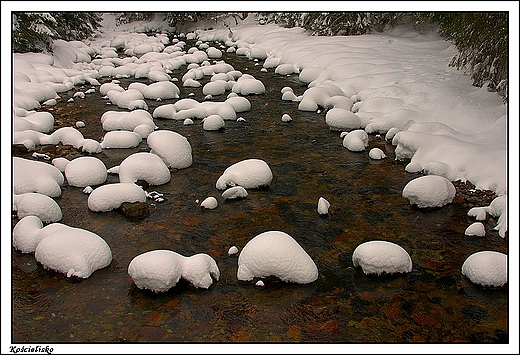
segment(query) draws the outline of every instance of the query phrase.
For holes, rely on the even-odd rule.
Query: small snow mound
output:
[[[470,236],[481,236],[479,237],[485,236],[485,227],[483,223],[479,222],[475,222],[468,226],[465,231],[465,235]]]
[[[368,134],[363,130],[359,129],[347,133],[343,138],[342,145],[346,148],[351,151],[356,152],[364,151],[368,144]]]
[[[21,219],[27,216],[36,216],[44,222],[56,222],[62,219],[62,212],[60,207],[54,199],[46,195],[38,193],[26,193],[18,195],[13,195],[13,210],[17,212],[18,219]]]
[[[229,188],[222,193],[222,197],[225,199],[235,199],[246,198],[248,195],[246,189],[241,186],[237,186]]]
[[[233,246],[229,248],[228,251],[228,255],[232,255],[237,254],[239,250],[238,249],[236,246]]]
[[[473,254],[468,257],[463,264],[461,270],[462,274],[468,278],[471,282],[485,286],[500,287],[508,282],[507,263],[507,255],[499,252],[491,251],[482,251]]]
[[[387,157],[385,153],[379,148],[372,148],[369,152],[369,156],[371,159],[378,160],[383,159]]]
[[[420,208],[437,207],[441,207],[447,204],[451,203],[456,194],[456,190],[453,184],[447,179],[443,177],[434,175],[427,175],[412,180],[405,186],[402,192],[402,196],[408,199],[411,205],[416,205]]]
[[[205,209],[213,209],[217,208],[218,204],[218,202],[216,198],[211,196],[203,200],[200,206]]]
[[[146,193],[141,187],[133,183],[114,183],[101,186],[91,191],[87,200],[88,209],[94,212],[107,212],[119,208],[123,202],[127,202],[131,203],[138,202],[146,202]]]
[[[193,161],[192,154],[192,148],[186,137],[183,136],[179,133],[167,130],[158,130],[149,134],[147,141],[149,148],[151,148],[151,152],[162,158],[166,165],[166,166],[177,169],[183,169],[191,166]]]
[[[327,215],[330,207],[330,203],[325,199],[326,198],[320,197],[318,201],[317,208],[318,214],[323,215]]]
[[[281,119],[283,120],[281,121],[286,123],[292,121],[292,119],[290,115],[288,114],[283,114]]]
[[[274,276],[285,282],[292,282],[302,284],[306,284],[314,282],[318,277],[318,270],[314,262],[301,246],[289,235],[280,231],[268,231],[258,235],[249,241],[244,247],[239,256],[237,278],[243,281],[250,281],[257,277],[259,278],[271,276]]]
[[[216,189],[223,190],[230,186],[241,186],[246,189],[263,187],[265,186],[269,186],[273,178],[272,172],[269,166],[265,161],[258,159],[247,159],[236,163],[227,168],[224,172],[218,179],[216,183]]]
[[[354,250],[352,258],[354,267],[360,266],[365,274],[375,274],[380,275],[384,273],[390,274],[411,272],[412,268],[412,261],[408,253],[400,246],[394,243],[383,241],[370,241],[361,244]]]
[[[100,159],[93,157],[78,157],[68,163],[65,168],[65,176],[69,185],[76,187],[85,187],[91,185],[99,185],[105,182],[107,178],[107,170],[105,165]]]
[[[142,152],[135,153],[125,158],[119,166],[118,175],[119,173],[119,179],[121,183],[134,183],[138,180],[143,180],[152,185],[160,185],[165,184],[170,181],[171,177],[170,171],[162,159],[157,154]]]

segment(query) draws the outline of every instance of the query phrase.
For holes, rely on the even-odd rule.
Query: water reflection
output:
[[[327,343],[422,342],[508,342],[508,287],[492,290],[471,284],[459,271],[466,257],[474,252],[486,249],[507,252],[507,241],[499,238],[490,221],[486,238],[464,237],[464,231],[471,221],[466,215],[468,204],[457,203],[438,209],[425,211],[412,207],[401,196],[402,187],[417,175],[404,172],[405,163],[395,161],[393,147],[379,137],[370,136],[370,147],[380,147],[389,158],[381,161],[370,161],[367,151],[355,154],[342,147],[338,132],[331,132],[325,122],[325,113],[298,112],[296,103],[281,101],[280,88],[291,85],[298,93],[304,90],[295,75],[284,77],[262,72],[246,58],[226,54],[226,60],[238,70],[248,72],[263,81],[268,90],[267,94],[249,97],[253,110],[240,114],[247,122],[226,122],[225,130],[206,133],[199,124],[184,127],[182,121],[156,120],[158,128],[174,130],[187,137],[192,146],[194,162],[189,168],[173,172],[170,183],[146,189],[164,194],[165,202],[151,204],[151,214],[143,220],[130,222],[120,212],[96,213],[89,211],[81,189],[65,186],[58,201],[63,211],[62,223],[90,230],[104,238],[113,251],[113,264],[84,280],[70,279],[42,268],[32,257],[13,250],[13,342],[323,342]],[[241,249],[251,238],[268,230],[281,230],[293,236],[316,262],[319,270],[319,279],[311,285],[291,285],[267,278],[265,288],[236,280],[237,255],[228,255],[227,250],[234,245]],[[207,290],[196,289],[184,281],[165,293],[158,294],[135,287],[127,273],[127,266],[135,255],[154,249],[170,249],[187,256],[203,252],[215,258],[222,277]],[[413,270],[410,274],[378,277],[364,275],[360,268],[354,268],[351,259],[354,249],[361,243],[375,239],[395,242],[407,250],[413,261]],[[215,186],[216,180],[228,166],[246,158],[260,158],[269,163],[275,177],[269,189],[250,190],[247,199],[224,202]],[[80,117],[88,124],[83,136],[99,140],[102,135],[99,119],[104,111],[117,108],[107,106],[97,93],[78,103],[66,104],[71,92],[65,94],[53,112],[56,117]],[[108,168],[117,165],[128,155],[147,148],[145,142],[133,149],[109,149],[98,155]],[[208,196],[218,197],[220,206],[215,210],[202,210],[197,203]],[[317,201],[322,195],[332,204],[328,216],[317,215]],[[204,100],[199,91],[181,88],[182,98],[195,91],[197,100]],[[294,119],[291,123],[283,123],[280,118],[286,112]],[[148,103],[151,113],[155,107],[174,100]],[[70,159],[80,155],[72,149],[66,157]],[[117,182],[117,176],[110,176],[108,182]],[[28,159],[31,154],[17,152]]]

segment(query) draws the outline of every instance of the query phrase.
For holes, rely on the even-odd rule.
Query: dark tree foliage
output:
[[[63,39],[68,41],[75,40],[82,40],[87,38],[99,27],[101,20],[101,14],[93,12],[50,12],[46,13],[24,12],[12,12],[12,52],[40,52],[49,50],[53,40],[58,39]]]

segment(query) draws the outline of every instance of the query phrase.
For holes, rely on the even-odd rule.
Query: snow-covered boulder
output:
[[[238,280],[246,281],[250,281],[256,278],[261,278],[270,276],[274,276],[285,282],[290,282],[302,284],[306,284],[314,282],[318,277],[318,270],[314,262],[301,246],[289,235],[280,231],[268,231],[258,235],[249,241],[244,247],[239,255],[237,276]]]
[[[465,231],[465,235],[472,236],[485,236],[485,227],[483,223],[479,222],[475,222],[468,226]]]
[[[228,97],[225,102],[226,102],[232,105],[236,113],[246,112],[251,110],[251,104],[249,100],[247,98],[239,96],[236,96],[232,97]]]
[[[220,116],[216,114],[212,114],[214,115],[210,115],[203,119],[203,129],[207,131],[216,131],[221,129],[225,127],[225,123],[221,116]]]
[[[191,166],[193,161],[192,154],[192,148],[187,138],[176,132],[165,130],[158,130],[148,134],[147,143],[152,153],[158,155],[165,163],[167,167],[178,169],[183,169]]]
[[[156,100],[159,99],[163,100],[168,99],[174,99],[179,98],[180,93],[180,89],[173,83],[169,81],[158,81],[160,82],[153,83],[147,86],[143,93],[144,98]]]
[[[87,200],[88,209],[94,212],[107,212],[119,208],[123,202],[133,203],[138,202],[146,202],[146,192],[139,186],[133,183],[115,183],[111,184],[103,185],[91,191]]]
[[[265,161],[258,159],[247,159],[236,163],[227,168],[224,172],[218,179],[216,183],[216,189],[223,190],[228,187],[241,186],[247,189],[269,186],[273,178],[272,172],[269,166]]]
[[[504,238],[507,231],[507,195],[502,195],[497,197],[491,202],[489,206],[479,207],[473,207],[468,211],[467,215],[473,217],[478,221],[486,220],[488,213],[492,216],[496,218],[498,217],[498,222],[494,229],[499,231],[500,237]]]
[[[298,109],[302,111],[316,111],[320,107],[325,108],[328,100],[334,96],[344,96],[345,94],[338,86],[331,84],[323,84],[319,86],[314,86],[307,89],[304,93],[302,99],[299,104]]]
[[[18,195],[13,195],[13,211],[16,211],[19,219],[21,219],[27,216],[37,216],[42,222],[56,222],[62,219],[62,213],[61,209],[54,199],[46,195],[35,193],[26,193]]]
[[[236,84],[232,87],[232,92],[245,96],[247,95],[260,94],[264,94],[266,90],[264,84],[259,80],[248,74],[244,74],[237,80]]]
[[[281,75],[288,75],[299,72],[299,70],[294,64],[288,63],[282,63],[284,64],[279,64],[275,69],[275,73]]]
[[[166,291],[175,286],[181,277],[192,283],[194,287],[207,289],[213,282],[213,277],[218,281],[220,276],[220,272],[216,263],[213,258],[206,254],[197,254],[190,257],[186,257],[171,250],[153,250],[136,256],[130,263],[128,267],[128,272],[137,287],[141,289],[148,289],[157,293]]]
[[[59,171],[64,172],[65,170],[66,165],[70,162],[68,159],[62,157],[58,157],[51,160],[52,165],[56,167]]]
[[[212,196],[210,196],[205,199],[202,202],[200,206],[205,209],[214,209],[218,207],[218,202],[216,198]]]
[[[103,130],[107,131],[124,130],[128,131],[132,131],[140,125],[144,124],[148,125],[153,129],[155,129],[155,124],[152,117],[150,113],[145,110],[140,109],[130,112],[107,111],[102,115],[101,120]]]
[[[91,185],[99,185],[104,183],[107,178],[107,170],[105,164],[100,159],[93,157],[78,157],[68,163],[65,168],[65,176],[69,185],[76,187],[85,187]]]
[[[119,179],[121,183],[134,183],[138,180],[144,180],[150,185],[161,185],[170,181],[171,177],[170,171],[162,159],[157,154],[142,152],[135,153],[125,158],[119,166],[118,175],[119,173]]]
[[[20,194],[34,192],[44,194],[50,197],[57,197],[61,195],[61,187],[64,182],[64,177],[60,170],[52,165],[42,162],[30,160],[18,157],[13,157],[13,194]]]
[[[174,119],[174,114],[177,112],[173,104],[167,104],[159,106],[158,107],[154,109],[152,116],[153,118]]]
[[[100,143],[93,139],[87,138],[82,141],[80,147],[81,145],[81,151],[85,153],[94,154],[101,153],[103,148],[102,147]]]
[[[330,203],[325,198],[321,197],[320,197],[317,204],[317,210],[318,214],[323,215],[327,215],[330,207]]]
[[[142,139],[141,135],[132,131],[110,131],[105,134],[101,143],[101,147],[104,149],[119,148],[130,148],[137,147],[141,143]]]
[[[480,251],[469,256],[463,264],[461,270],[462,274],[468,278],[471,282],[485,286],[500,287],[507,283],[508,281],[507,255],[496,251]]]
[[[387,157],[385,153],[381,149],[376,147],[377,148],[372,148],[369,152],[369,156],[371,159],[378,160],[383,159]]]
[[[71,227],[61,224],[54,226],[52,224],[43,228],[42,231],[49,228],[51,232],[44,236],[35,248],[35,259],[47,269],[51,269],[65,274],[69,277],[74,276],[82,278],[87,278],[95,271],[109,265],[112,260],[112,255],[111,250],[106,241],[96,234],[87,230]]]
[[[437,207],[441,207],[447,204],[451,203],[456,194],[456,190],[453,184],[447,179],[443,177],[434,175],[427,175],[411,180],[404,188],[402,192],[402,196],[408,199],[411,205],[416,205],[420,208]]]
[[[51,113],[47,112],[41,112],[29,111],[33,113],[31,113],[26,116],[22,117],[14,115],[13,120],[13,131],[17,131],[32,130],[43,133],[49,132],[53,129],[54,125],[54,117]]]
[[[15,248],[23,253],[31,253],[35,251],[36,247],[41,240],[45,236],[39,232],[43,227],[43,223],[40,218],[34,215],[30,215],[20,219],[14,227],[12,236],[13,240],[13,245]]]
[[[292,117],[288,114],[284,113],[286,114],[283,114],[281,119],[283,123],[284,122],[285,123],[290,122],[292,121]]]
[[[380,275],[384,273],[390,274],[399,273],[407,273],[412,271],[412,261],[408,253],[400,245],[386,241],[370,241],[360,244],[354,251],[352,257],[354,267],[360,266],[365,274],[375,274]]]
[[[246,189],[241,186],[237,186],[229,188],[222,193],[222,197],[225,199],[235,199],[246,198],[248,195]]]
[[[330,129],[334,131],[346,131],[359,129],[361,125],[361,119],[354,113],[349,110],[343,108],[335,107],[326,112],[326,122]]]
[[[364,130],[358,129],[347,133],[343,138],[342,146],[346,148],[351,151],[356,152],[364,151],[368,144],[368,134]]]
[[[118,106],[119,108],[123,108],[128,109],[130,104],[134,101],[139,100],[144,100],[144,96],[139,90],[135,89],[129,89],[122,92],[117,91],[113,90],[107,92],[107,95],[111,103]]]

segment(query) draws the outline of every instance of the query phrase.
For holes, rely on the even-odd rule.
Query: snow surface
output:
[[[420,208],[435,207],[441,207],[447,204],[451,203],[456,194],[456,190],[453,184],[447,179],[441,176],[431,175],[416,178],[407,183],[402,192],[402,196],[408,199],[411,205],[416,205]]]
[[[465,276],[473,283],[485,286],[501,287],[508,282],[508,256],[502,253],[494,251],[480,251],[469,256],[462,265],[461,273]]]
[[[241,186],[246,189],[263,187],[265,186],[269,186],[273,178],[272,172],[268,164],[264,161],[260,159],[247,159],[238,162],[228,167],[218,179],[216,183],[216,189],[223,190],[228,187]]]
[[[245,245],[240,253],[238,260],[238,266],[237,279],[244,281],[250,281],[256,278],[261,278],[270,276],[274,276],[285,282],[290,282],[302,284],[306,284],[314,282],[318,277],[318,270],[314,262],[301,246],[291,236],[284,232],[278,231],[267,231],[256,236]]]
[[[157,293],[166,291],[175,286],[181,277],[193,284],[197,288],[203,288],[208,289],[213,282],[213,278],[218,281],[220,276],[220,272],[216,263],[213,258],[206,254],[197,254],[190,257],[186,257],[171,250],[153,250],[139,255],[133,258],[128,267],[128,272],[137,287],[141,289],[149,289]]]
[[[412,261],[408,253],[400,246],[394,243],[386,241],[371,241],[360,244],[354,251],[352,257],[354,267],[360,266],[365,274],[375,274],[380,275],[384,273],[390,274],[399,273],[407,273],[412,271]]]

